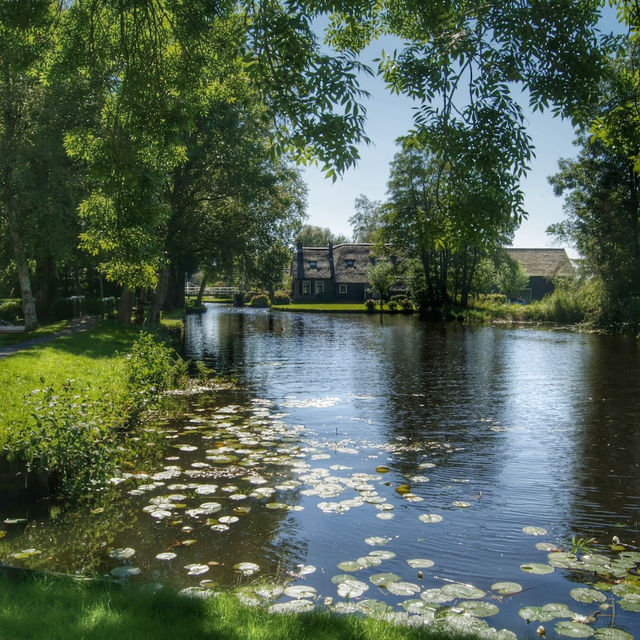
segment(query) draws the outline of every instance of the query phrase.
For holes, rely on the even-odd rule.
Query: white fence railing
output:
[[[237,287],[219,287],[214,286],[210,287],[205,287],[204,295],[220,297],[228,297],[240,291]],[[187,284],[185,287],[185,294],[188,296],[198,295],[200,287],[195,285]]]

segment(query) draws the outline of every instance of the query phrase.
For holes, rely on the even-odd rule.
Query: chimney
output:
[[[298,242],[296,248],[297,269],[297,273],[296,278],[300,279],[304,278],[304,272],[303,251],[303,247],[301,242]]]
[[[333,243],[330,239],[328,249],[328,254],[331,280],[335,283],[335,273],[333,257]]]

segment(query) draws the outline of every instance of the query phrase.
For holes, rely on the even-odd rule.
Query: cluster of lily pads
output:
[[[349,456],[357,456],[359,464],[365,448],[392,456],[397,453],[452,450],[448,442],[418,443],[398,439],[384,444],[345,439],[329,441],[317,438],[302,425],[289,425],[267,400],[255,400],[249,408],[232,404],[214,410],[196,409],[183,423],[165,431],[169,450],[164,467],[153,473],[124,473],[112,479],[112,484],[134,499],[152,527],[173,532],[175,542],[152,557],[159,567],[169,567],[181,576],[184,596],[210,597],[218,583],[209,577],[220,562],[195,562],[182,551],[196,544],[203,535],[212,536],[222,544],[233,544],[232,534],[253,511],[292,512],[304,510],[303,498],[323,513],[338,517],[355,509],[370,509],[380,521],[393,520],[397,506],[426,501],[417,491],[429,483],[428,470],[436,466],[432,460],[423,461],[396,486],[386,480],[392,469],[382,464],[360,472],[345,464]],[[380,617],[402,624],[424,625],[504,640],[514,640],[514,632],[492,628],[485,619],[499,614],[501,602],[524,590],[517,582],[496,582],[487,591],[473,585],[441,578],[438,587],[431,580],[422,585],[423,573],[435,566],[432,559],[421,557],[403,559],[410,577],[385,570],[384,564],[398,555],[385,548],[393,539],[387,536],[368,536],[363,543],[376,548],[353,559],[341,559],[331,580],[335,590],[321,595],[307,580],[318,570],[315,566],[302,564],[287,572],[276,574],[249,560],[232,565],[240,585],[234,592],[245,605],[266,606],[271,613],[311,610],[322,606],[338,613],[357,613]],[[528,562],[519,566],[523,573],[544,575],[559,570],[579,573],[583,580],[596,575],[589,586],[575,587],[570,594],[575,602],[597,606],[596,615],[585,616],[560,603],[521,607],[518,614],[525,623],[538,624],[538,634],[546,634],[545,624],[555,620],[554,632],[567,637],[596,637],[600,640],[631,640],[632,635],[623,630],[594,624],[615,609],[640,613],[640,583],[633,574],[640,561],[640,553],[620,546],[615,556],[571,553],[551,543],[539,542],[535,548],[548,554],[546,562]],[[128,579],[146,572],[137,563],[134,547],[105,547],[109,573],[116,579]],[[423,512],[414,515],[417,527],[439,525],[447,514]],[[41,552],[31,547],[11,553],[10,560],[25,561]],[[291,400],[290,406],[330,407],[333,399],[302,403]],[[546,529],[529,525],[521,530],[525,535],[546,536]],[[464,499],[449,502],[454,509],[468,509],[472,504]],[[341,457],[326,467],[316,465],[337,455]],[[466,478],[448,478],[451,483],[468,483]]]

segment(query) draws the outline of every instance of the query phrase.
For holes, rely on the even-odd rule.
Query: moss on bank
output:
[[[338,616],[322,611],[305,614],[269,615],[264,609],[244,607],[233,595],[225,594],[204,600],[183,597],[168,589],[157,590],[106,584],[99,584],[47,577],[27,577],[21,581],[0,576],[0,636],[7,640],[81,640],[144,640],[149,639],[194,640],[205,639],[252,640],[425,640],[471,638],[461,635],[395,626],[380,620],[353,616]]]

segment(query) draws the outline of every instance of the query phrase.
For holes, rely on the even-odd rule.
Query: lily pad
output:
[[[414,614],[418,614],[432,620],[435,616],[436,608],[433,606],[420,599],[409,599],[400,603],[400,606],[408,612]]]
[[[521,592],[523,588],[520,584],[513,582],[500,582],[492,584],[491,590],[501,595],[510,595]]]
[[[575,588],[570,591],[571,597],[578,602],[587,603],[592,603],[596,602],[601,603],[606,602],[607,598],[606,595],[597,590],[586,588]]]
[[[374,617],[383,617],[393,611],[391,606],[379,600],[373,599],[368,599],[361,601],[358,605],[358,609],[367,615]]]
[[[363,593],[369,589],[369,586],[364,582],[356,580],[350,580],[338,584],[337,592],[340,597],[349,598],[359,598]]]
[[[251,562],[242,562],[234,565],[233,564],[233,568],[237,571],[241,573],[245,576],[250,576],[254,574],[260,570],[259,565]]]
[[[575,638],[584,638],[593,636],[595,632],[594,629],[583,623],[568,621],[561,621],[554,626],[554,630],[560,635]]]
[[[202,564],[192,563],[184,566],[184,568],[188,570],[188,575],[200,575],[205,573],[209,571],[209,566]]]
[[[546,535],[547,530],[543,528],[535,526],[526,526],[522,528],[523,533],[528,535],[535,536]]]
[[[455,606],[462,608],[466,613],[480,618],[493,616],[499,613],[499,608],[495,604],[479,600],[472,600],[468,601],[462,601]]]
[[[397,556],[394,552],[387,550],[374,550],[367,554],[371,557],[378,557],[380,560],[391,559]]]
[[[635,612],[640,612],[640,599],[623,598],[619,602],[620,607],[626,611]]]
[[[389,582],[386,586],[387,591],[388,591],[394,595],[403,596],[411,596],[415,594],[420,593],[421,589],[419,585],[412,583],[400,581]]]
[[[535,545],[537,549],[541,551],[550,552],[557,551],[558,548],[555,544],[547,542],[540,542]]]
[[[116,548],[109,551],[109,557],[119,560],[127,560],[134,556],[136,552],[133,548]]]
[[[254,593],[264,600],[269,600],[277,598],[283,594],[285,587],[279,584],[275,583],[265,583],[257,586],[253,588]]]
[[[443,517],[437,514],[422,514],[417,518],[421,521],[425,523],[437,523],[442,521]]]
[[[458,508],[469,508],[472,504],[466,501],[454,501],[450,504]]]
[[[290,586],[284,589],[284,595],[294,598],[298,599],[311,598],[315,597],[316,593],[316,589],[314,587],[307,585],[297,585],[293,586]]]
[[[461,583],[453,583],[443,586],[441,589],[444,594],[457,598],[482,599],[486,594],[484,591],[472,585]]]
[[[633,640],[633,635],[623,630],[612,627],[606,627],[604,628],[600,628],[595,630],[595,637],[599,640]]]
[[[388,467],[381,465],[376,468],[376,472],[377,472],[381,474],[385,474],[389,472],[390,471],[389,467]]]
[[[343,571],[349,571],[353,572],[358,571],[366,567],[360,564],[356,561],[345,561],[338,564],[336,567]]]
[[[131,566],[121,566],[115,568],[111,570],[111,575],[118,578],[125,578],[133,576],[140,574],[141,570],[137,567]]]
[[[156,555],[155,558],[158,560],[165,561],[169,561],[175,559],[177,556],[177,554],[173,552],[164,552]]]
[[[278,613],[282,614],[299,613],[304,613],[312,611],[314,608],[314,603],[308,600],[301,599],[273,604],[266,610],[271,614]]]
[[[539,575],[543,575],[548,574],[554,572],[554,568],[550,565],[539,563],[527,563],[520,566],[521,570],[528,573]]]
[[[297,570],[291,573],[294,577],[300,577],[314,573],[316,570],[316,566],[312,565],[307,565],[299,564]]]
[[[519,616],[529,623],[530,622],[547,622],[552,620],[557,617],[553,612],[544,610],[542,607],[532,606],[528,606],[521,608],[518,612]]]
[[[442,589],[435,588],[425,590],[421,593],[420,598],[427,603],[440,604],[452,601],[455,596],[448,594],[443,593]]]
[[[42,552],[34,548],[28,548],[30,549],[25,549],[15,553],[11,554],[11,558],[15,559],[22,560],[41,554]]]
[[[387,544],[390,540],[390,538],[379,536],[373,536],[371,537],[365,538],[365,543],[371,546],[383,546]]]
[[[418,569],[425,568],[430,568],[435,564],[432,560],[423,558],[416,558],[407,560],[407,563],[410,567]]]
[[[397,582],[401,580],[401,577],[396,574],[388,572],[389,573],[380,573],[371,575],[369,579],[371,583],[377,586],[384,587],[393,582]]]

